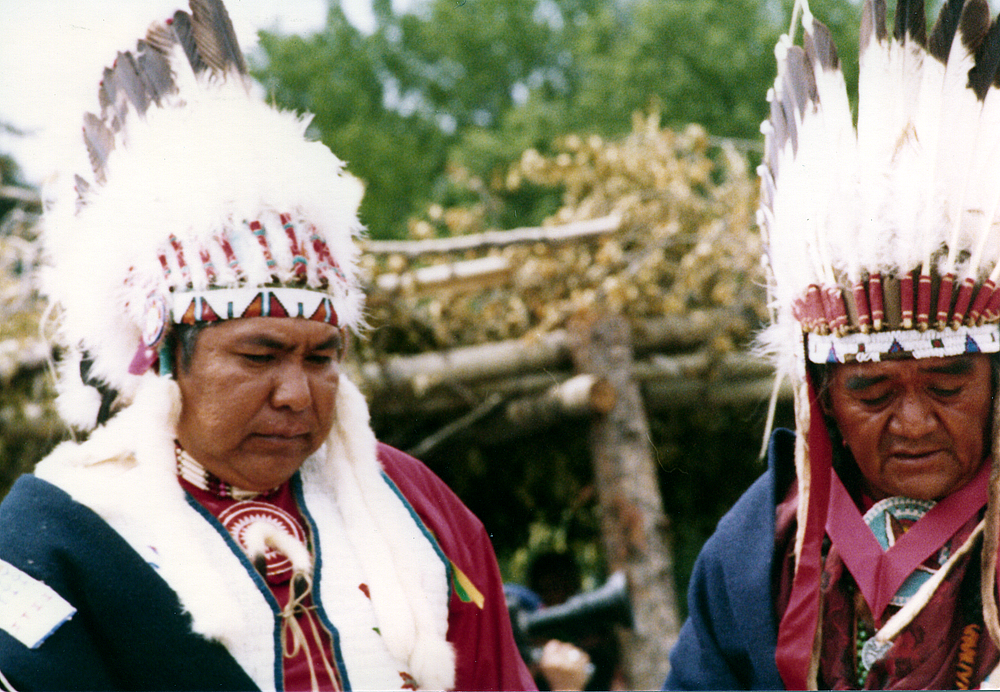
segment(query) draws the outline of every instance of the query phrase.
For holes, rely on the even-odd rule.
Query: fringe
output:
[[[986,629],[994,643],[1000,648],[1000,617],[998,613],[996,594],[996,581],[998,550],[998,531],[1000,531],[1000,407],[994,400],[994,412],[992,430],[992,461],[987,508],[984,520],[985,525],[981,569],[980,585],[984,622]]]

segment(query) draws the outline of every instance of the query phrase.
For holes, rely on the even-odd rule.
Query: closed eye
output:
[[[938,387],[930,387],[929,390],[932,394],[942,397],[954,397],[961,393],[962,389],[961,387],[948,388]]]
[[[244,359],[252,363],[259,364],[265,364],[273,361],[275,355],[267,353],[263,354],[255,353],[243,353],[239,355]]]
[[[891,397],[891,393],[886,393],[876,397],[860,398],[861,403],[869,407],[878,407],[888,403]]]

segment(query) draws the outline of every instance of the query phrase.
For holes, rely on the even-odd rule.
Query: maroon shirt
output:
[[[381,443],[377,454],[386,474],[409,504],[426,530],[437,542],[449,564],[451,590],[447,638],[457,653],[455,690],[535,690],[535,684],[515,645],[500,576],[493,549],[483,525],[436,475],[415,458]],[[295,656],[284,658],[285,690],[311,689],[309,663],[304,649]],[[301,526],[306,527],[288,482],[274,491],[256,499],[276,506],[293,516]],[[236,501],[200,489],[181,479],[182,485],[196,500],[217,518]],[[317,647],[310,650],[321,690],[342,690],[341,682],[328,676]],[[268,584],[280,607],[284,607],[290,596],[290,582]],[[329,633],[316,621],[325,652],[333,651]],[[297,618],[303,631],[314,641],[309,616],[305,613]],[[401,676],[401,688],[407,688],[407,680]]]

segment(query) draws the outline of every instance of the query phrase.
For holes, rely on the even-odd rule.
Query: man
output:
[[[85,137],[94,172],[89,181],[80,175],[46,218],[47,294],[59,308],[59,332],[65,352],[59,378],[61,414],[88,439],[64,443],[17,483],[0,507],[0,683],[14,689],[525,689],[534,686],[514,644],[495,558],[483,527],[437,477],[413,458],[376,442],[361,392],[340,371],[347,333],[362,323],[355,247],[361,186],[322,144],[305,140],[305,120],[273,110],[252,94],[225,9],[215,0],[193,0],[191,9],[153,26],[134,52],[121,53],[100,84],[101,114],[85,116]]]
[[[998,516],[994,413],[1000,335],[997,282],[1000,250],[994,237],[1000,193],[995,158],[1000,25],[992,24],[985,0],[947,1],[932,32],[925,29],[923,2],[899,2],[890,36],[883,0],[865,0],[863,8],[857,129],[853,123],[839,62],[828,32],[799,0],[805,48],[783,36],[778,47],[778,77],[772,90],[758,222],[766,237],[770,295],[776,322],[762,340],[782,371],[793,376],[797,432],[777,430],[770,441],[768,470],[721,521],[696,562],[689,594],[689,615],[673,653],[665,687],[675,689],[968,689],[996,684],[1000,637],[996,603]]]

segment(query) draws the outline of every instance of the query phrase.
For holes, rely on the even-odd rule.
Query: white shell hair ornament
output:
[[[119,52],[113,66],[105,69],[99,88],[100,114],[85,114],[83,133],[93,172],[75,172],[75,194],[63,195],[46,213],[43,238],[47,261],[42,288],[58,311],[58,335],[66,354],[60,367],[58,407],[64,419],[75,428],[88,430],[131,401],[142,377],[155,377],[160,365],[168,370],[163,346],[174,325],[250,316],[289,316],[322,321],[342,328],[358,329],[362,322],[363,296],[357,281],[357,249],[353,238],[363,231],[357,213],[364,187],[325,146],[306,137],[307,118],[272,108],[251,90],[247,69],[226,10],[218,0],[190,0],[191,13],[179,10],[166,21],[154,23],[133,51]]]

